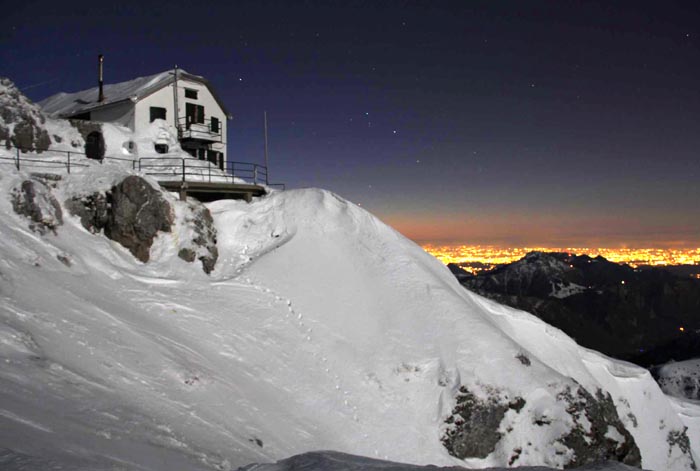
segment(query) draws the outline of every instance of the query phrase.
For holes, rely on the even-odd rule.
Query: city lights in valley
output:
[[[446,245],[424,244],[423,249],[437,258],[445,264],[452,263],[458,264],[467,271],[474,273],[492,269],[499,265],[511,263],[520,259],[530,251],[553,252],[560,252],[595,257],[599,255],[613,262],[624,263],[636,268],[641,265],[659,266],[678,265],[697,265],[700,272],[700,248],[690,249],[629,248],[599,248],[577,247],[568,248],[536,247],[504,248],[492,246]],[[696,273],[695,277],[700,279],[700,273]]]

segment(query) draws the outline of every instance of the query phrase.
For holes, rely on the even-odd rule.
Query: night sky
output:
[[[244,2],[168,1],[114,2],[110,1],[70,2],[53,0],[16,2],[5,6],[0,21],[0,74],[10,77],[31,99],[39,100],[60,91],[74,91],[96,86],[96,54],[105,54],[105,82],[113,83],[178,67],[210,79],[233,115],[227,140],[232,159],[263,163],[262,114],[267,109],[270,131],[270,172],[272,181],[286,183],[288,188],[323,187],[359,204],[416,241],[508,245],[700,246],[700,3],[652,2],[490,1]]]

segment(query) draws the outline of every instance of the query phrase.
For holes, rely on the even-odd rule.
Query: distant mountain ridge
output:
[[[592,257],[566,253],[530,252],[523,258],[515,262],[475,276],[471,275],[452,264],[448,267],[465,287],[491,299],[532,313],[575,338],[582,345],[644,366],[700,356],[700,317],[700,280],[678,276],[664,269],[648,267],[634,269],[627,265],[611,262],[601,256]]]

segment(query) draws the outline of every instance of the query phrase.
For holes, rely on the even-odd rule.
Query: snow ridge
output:
[[[327,191],[312,189],[272,193],[249,204],[238,200],[208,203],[218,235],[219,258],[210,276],[177,258],[180,222],[174,224],[174,233],[158,233],[145,265],[116,243],[84,229],[77,218],[67,215],[55,234],[38,235],[29,229],[27,220],[13,211],[9,196],[0,197],[0,295],[4,301],[0,306],[0,442],[15,455],[95,469],[231,469],[251,463],[270,462],[312,450],[325,449],[415,464],[486,466],[528,465],[565,466],[576,456],[563,437],[577,426],[586,434],[586,412],[568,408],[562,392],[584,389],[592,396],[609,397],[614,410],[639,447],[645,469],[692,470],[694,450],[684,448],[682,417],[646,371],[581,348],[562,332],[521,311],[510,309],[464,290],[442,264],[364,210]],[[492,398],[523,398],[500,421],[493,450],[484,457],[457,459],[440,442],[462,387],[487,404]],[[112,168],[109,175],[86,182],[83,175],[65,176],[53,191],[60,203],[85,191],[105,189],[134,171]],[[10,171],[0,176],[0,195],[9,195],[28,175]],[[618,444],[625,439],[619,430],[605,429],[609,438]]]

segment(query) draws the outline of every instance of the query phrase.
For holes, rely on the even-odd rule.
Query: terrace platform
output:
[[[208,202],[223,199],[242,199],[248,202],[252,201],[253,197],[265,195],[266,191],[264,187],[256,184],[249,184],[218,182],[188,181],[159,181],[160,186],[168,191],[178,192],[181,200],[185,200],[187,196],[191,196],[203,202]]]

